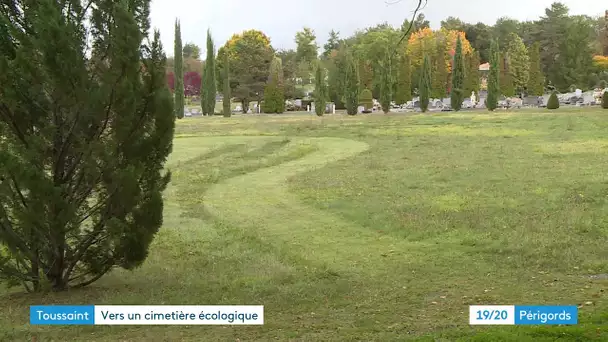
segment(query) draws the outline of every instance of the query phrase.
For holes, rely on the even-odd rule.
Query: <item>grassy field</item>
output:
[[[556,111],[484,112],[423,115],[311,116],[306,115],[210,117],[187,118],[178,122],[174,150],[168,165],[174,177],[166,193],[165,222],[143,267],[133,272],[115,271],[88,288],[72,292],[29,295],[11,291],[0,298],[0,341],[274,341],[569,341],[608,340],[608,176],[608,111],[597,109],[564,109]],[[46,327],[29,325],[29,304],[264,304],[266,325],[245,327],[207,326],[118,326]],[[468,308],[470,304],[579,304],[579,325],[566,327],[469,327]]]

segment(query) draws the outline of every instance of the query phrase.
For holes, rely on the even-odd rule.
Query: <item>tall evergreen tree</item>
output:
[[[385,114],[386,113],[390,112],[390,108],[392,97],[392,82],[391,67],[392,67],[390,58],[392,53],[387,50],[381,71],[382,72],[381,79],[380,103]]]
[[[264,98],[263,111],[266,113],[283,113],[285,108],[285,103],[283,85],[284,85],[283,78],[282,59],[275,56],[270,66],[270,70],[266,88],[264,92]]]
[[[214,115],[216,103],[216,96],[217,92],[216,87],[216,78],[215,55],[215,50],[213,41],[210,30],[208,28],[207,35],[207,47],[206,59],[203,72],[203,77],[201,89],[201,104],[203,115]]]
[[[328,99],[334,103],[337,109],[345,109],[344,98],[344,93],[345,87],[344,82],[346,66],[346,50],[344,46],[341,46],[334,54],[330,54],[328,62]]]
[[[359,79],[357,69],[357,65],[354,59],[350,53],[346,57],[346,61],[345,80],[344,101],[346,105],[347,114],[352,115],[356,115],[358,111],[359,89]]]
[[[183,52],[181,36],[181,29],[179,20],[175,20],[174,56],[174,104],[176,117],[180,119],[184,118],[184,82],[183,59]]]
[[[500,53],[499,57],[500,75],[500,81],[499,85],[501,94],[506,97],[514,97],[515,93],[513,82],[513,79],[511,75],[509,57],[508,53]]]
[[[412,100],[412,96],[411,81],[412,77],[411,70],[411,64],[409,56],[404,52],[401,56],[399,61],[398,78],[396,90],[395,95],[395,102],[398,104],[404,104]]]
[[[224,55],[223,79],[222,85],[223,87],[223,117],[231,117],[231,99],[230,76],[230,68],[229,63],[228,54]]]
[[[423,113],[427,111],[430,99],[431,87],[431,67],[429,57],[425,53],[424,57],[419,87],[420,103],[420,107]]]
[[[527,85],[529,77],[529,71],[530,63],[527,49],[522,39],[517,34],[512,32],[508,37],[509,42],[507,48],[509,59],[509,73],[511,77],[515,92],[521,94],[525,89]]]
[[[529,62],[530,63],[529,70],[529,76],[527,86],[527,91],[528,95],[537,96],[542,96],[544,92],[544,80],[541,69],[540,60],[540,52],[539,54],[540,44],[537,42],[535,42],[530,49]]]
[[[171,175],[165,171],[165,162],[172,148],[175,117],[172,98],[166,83],[165,68],[166,60],[157,30],[149,41],[149,1],[102,1],[103,6],[91,6],[89,16],[83,16],[80,1],[16,0],[10,2],[15,8],[0,6],[0,26],[4,31],[0,39],[0,115],[0,280],[5,285],[22,284],[28,291],[45,291],[47,286],[57,291],[89,285],[114,268],[133,269],[142,264],[148,255],[148,249],[163,221],[163,194]]]
[[[439,98],[443,99],[447,96],[448,72],[446,61],[446,46],[444,41],[438,39],[437,52],[437,56],[433,64],[432,73],[431,89],[430,98]]]
[[[497,40],[492,40],[490,48],[490,68],[488,78],[487,88],[488,92],[487,98],[485,103],[488,110],[492,111],[496,109],[498,104],[498,99],[500,92],[499,73],[500,75],[499,54],[499,48]]]
[[[318,116],[322,116],[325,112],[326,106],[326,101],[327,93],[326,95],[325,74],[324,69],[321,63],[317,63],[315,74],[315,86],[314,97],[315,111]]]
[[[453,63],[451,91],[451,108],[458,112],[461,108],[464,97],[464,60],[462,52],[462,43],[459,34],[458,36],[455,51]]]

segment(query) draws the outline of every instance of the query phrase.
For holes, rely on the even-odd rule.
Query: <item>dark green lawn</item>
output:
[[[407,341],[571,341],[608,340],[608,279],[593,276],[608,273],[608,111],[599,109],[562,109],[554,112],[541,111],[458,113],[426,115],[311,116],[305,115],[191,118],[178,122],[174,152],[168,165],[175,174],[166,195],[165,223],[144,266],[133,272],[115,271],[87,289],[67,293],[34,295],[15,293],[15,288],[1,298],[0,340],[14,341],[148,341]],[[261,327],[181,326],[147,327],[30,327],[28,305],[49,303],[82,304],[265,304],[265,325]],[[570,327],[469,327],[468,304],[571,304],[579,305],[579,325]]]

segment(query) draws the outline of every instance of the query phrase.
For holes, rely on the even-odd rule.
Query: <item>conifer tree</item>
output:
[[[223,117],[231,117],[231,99],[230,76],[230,70],[228,54],[224,54],[223,83],[222,81],[223,91]]]
[[[430,99],[431,85],[431,70],[430,61],[428,55],[424,55],[421,77],[420,78],[419,90],[420,100],[419,99],[421,111],[425,113],[428,109]]]
[[[499,55],[500,63],[500,80],[499,85],[501,94],[506,97],[512,97],[515,95],[515,91],[514,87],[513,80],[510,69],[510,64],[509,60],[508,53],[502,53]]]
[[[437,49],[437,56],[434,61],[434,67],[432,67],[432,71],[431,90],[430,97],[433,98],[444,99],[447,95],[448,73],[446,61],[446,50],[444,41],[439,41]]]
[[[0,170],[0,282],[4,285],[22,284],[28,291],[64,290],[91,284],[115,268],[133,269],[141,265],[148,255],[148,249],[163,222],[163,193],[170,179],[170,173],[165,170],[165,163],[171,151],[176,117],[172,97],[166,82],[166,59],[157,30],[150,38],[149,1],[95,1],[99,5],[89,7],[90,16],[83,16],[80,1],[17,0],[9,1],[15,8],[0,6],[0,47]]]
[[[460,37],[458,35],[455,51],[453,63],[452,79],[451,94],[451,108],[456,111],[460,111],[464,97],[464,61],[462,53],[462,45]]]
[[[264,92],[264,96],[263,111],[266,113],[284,113],[285,103],[283,85],[283,76],[282,61],[280,57],[275,56],[271,62],[269,75],[267,85]]]
[[[185,104],[184,96],[184,82],[183,59],[183,52],[181,36],[181,29],[179,20],[176,20],[175,25],[174,52],[174,104],[176,117],[181,120],[184,116],[184,102]]]
[[[486,101],[486,106],[488,110],[492,111],[496,109],[498,104],[498,99],[500,91],[499,78],[500,69],[499,60],[499,48],[498,44],[496,40],[492,40],[490,48],[490,54],[489,58],[490,68],[488,78],[487,89],[488,93]]]
[[[530,65],[529,70],[529,77],[527,87],[527,91],[528,95],[537,96],[542,96],[544,92],[544,80],[541,69],[540,60],[540,44],[536,41],[529,50],[529,61]]]
[[[357,64],[349,52],[346,57],[345,84],[345,89],[344,93],[347,112],[347,114],[352,115],[356,115],[358,111],[359,95],[359,80],[357,68]]]
[[[324,69],[321,63],[317,63],[315,74],[315,86],[314,97],[315,111],[318,116],[323,116],[325,112],[326,108],[326,101],[327,93],[326,95],[325,74]]]
[[[214,115],[216,103],[216,96],[217,92],[216,87],[216,79],[215,74],[216,70],[215,65],[215,50],[213,40],[209,29],[207,32],[207,48],[206,59],[203,72],[203,76],[201,94],[201,104],[203,115]]]
[[[411,64],[409,56],[405,53],[403,53],[399,61],[398,78],[396,90],[395,95],[395,102],[398,104],[404,104],[412,100],[412,92],[411,81],[412,77],[411,70]]]
[[[380,103],[385,114],[386,113],[390,112],[390,106],[392,98],[392,85],[390,53],[391,52],[387,51],[384,62],[382,66],[381,73],[381,80]]]

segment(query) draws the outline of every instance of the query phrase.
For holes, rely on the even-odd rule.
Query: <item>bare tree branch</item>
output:
[[[399,46],[403,41],[410,33],[413,27],[416,16],[418,12],[425,8],[428,2],[428,0],[418,0],[418,3],[414,11],[413,10],[412,18],[410,21],[408,29],[404,32],[402,36],[398,42],[394,47],[393,56],[395,55],[397,51]],[[390,2],[385,0],[385,4],[392,5],[400,2],[403,0],[397,0]]]

